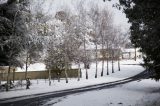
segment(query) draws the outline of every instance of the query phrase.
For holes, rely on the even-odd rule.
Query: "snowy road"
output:
[[[63,96],[63,97],[54,98],[50,98],[45,101],[40,105],[45,106],[160,106],[160,101],[159,103],[160,95],[160,87],[159,82],[155,82],[154,80],[146,79],[145,80],[137,81],[135,81],[121,85],[116,86],[116,87],[105,89],[90,91],[81,93],[77,93],[72,95]]]
[[[2,100],[0,101],[0,105],[3,106],[3,105],[6,106],[31,106],[40,105],[44,105],[44,102],[54,98],[61,97],[63,97],[67,95],[71,95],[77,93],[75,94],[79,93],[93,90],[97,90],[109,88],[114,87],[114,86],[123,84],[137,80],[146,74],[147,73],[143,72],[133,77],[122,80],[106,83],[95,85],[79,88],[72,89],[66,90],[55,92],[46,93],[42,94],[35,95],[23,97],[19,97],[10,99],[6,100],[8,99]],[[67,106],[69,106],[68,104]]]

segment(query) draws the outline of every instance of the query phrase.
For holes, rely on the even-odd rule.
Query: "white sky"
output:
[[[117,8],[112,7],[112,3],[113,4],[119,1],[120,0],[112,0],[112,2],[106,1],[107,2],[103,2],[103,0],[83,0],[86,2],[85,5],[86,3],[85,7],[88,7],[92,4],[89,2],[93,2],[97,4],[102,8],[108,8],[111,13],[113,13],[114,17],[114,24],[117,26],[121,26],[122,30],[127,31],[125,30],[129,29],[130,24],[127,21],[129,20],[125,17],[127,16],[123,13],[122,14],[122,10],[118,10]],[[53,16],[55,13],[55,11],[58,11],[66,8],[70,8],[71,9],[73,13],[77,11],[75,9],[77,2],[81,1],[79,0],[44,0],[47,1],[43,4],[43,8],[46,10],[44,11],[48,11],[49,9],[49,14],[50,12]],[[36,2],[38,1],[36,0],[35,0]],[[39,3],[40,0],[38,0]],[[32,3],[35,4],[35,2]]]
[[[106,0],[106,2],[103,2],[103,0],[84,0],[86,3],[87,1],[86,6],[88,6],[91,4],[87,2],[91,2],[90,1],[95,3],[99,5],[101,6],[99,7],[106,8],[107,8],[113,13],[114,17],[114,24],[118,26],[121,26],[123,30],[127,30],[129,28],[130,24],[127,21],[129,20],[125,17],[127,16],[123,13],[122,12],[122,11],[112,7],[112,4],[116,3],[120,0],[113,0],[110,2]],[[57,10],[60,10],[66,7],[70,7],[72,11],[75,11],[74,7],[76,6],[77,2],[81,1],[79,0],[44,0],[46,1],[43,6],[46,11],[48,11],[49,10],[51,14],[55,14],[56,9]],[[38,2],[42,0],[31,0],[32,3],[35,4],[37,4],[34,2],[36,2],[39,1]],[[6,0],[0,0],[1,3],[4,2],[8,1]]]

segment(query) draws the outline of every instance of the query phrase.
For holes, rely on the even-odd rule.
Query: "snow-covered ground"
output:
[[[139,59],[137,61],[131,60],[122,60],[120,63],[121,71],[118,71],[118,62],[115,61],[114,64],[114,69],[115,73],[112,73],[111,70],[112,66],[110,61],[109,64],[109,74],[111,75],[107,76],[106,77],[107,71],[107,64],[105,60],[104,65],[104,73],[105,77],[100,78],[99,81],[100,79],[105,80],[105,79],[108,80],[111,78],[111,80],[116,79],[120,79],[130,77],[135,75],[145,70],[144,69],[144,68],[139,65],[135,65],[138,64],[144,63],[143,62],[143,61]],[[94,79],[95,75],[96,67],[96,63],[92,63],[90,67],[90,69],[88,69],[88,76],[90,79]],[[102,68],[102,62],[98,62],[98,77],[100,77]],[[84,79],[86,74],[85,73],[86,70],[82,67],[84,67],[82,63],[81,67],[82,69],[82,76]],[[72,69],[73,68],[77,68],[79,66],[73,65]]]
[[[46,66],[42,63],[34,63],[36,64],[32,64],[28,67],[28,71],[42,71],[46,70]],[[16,72],[25,72],[25,68],[26,70],[25,65],[22,69],[18,67]]]
[[[144,68],[139,65],[132,65],[134,64],[138,64],[142,62],[141,60],[133,61],[135,60],[125,60],[121,61],[121,71],[118,71],[117,64],[117,62],[114,63],[115,67],[115,73],[111,73],[111,63],[109,64],[110,68],[110,75],[106,75],[106,63],[105,61],[104,76],[102,77],[100,77],[101,69],[101,62],[99,62],[98,67],[98,78],[95,79],[94,77],[95,75],[95,63],[92,63],[90,69],[88,69],[89,78],[87,81],[85,78],[85,70],[83,67],[83,65],[81,65],[82,69],[82,77],[80,81],[78,83],[77,78],[71,78],[69,79],[69,83],[65,83],[65,80],[62,79],[61,82],[59,82],[56,80],[52,81],[52,85],[50,86],[49,87],[48,81],[42,80],[38,80],[38,82],[37,84],[37,80],[31,80],[32,86],[31,85],[29,90],[27,90],[25,89],[25,85],[24,87],[20,87],[13,89],[8,92],[0,92],[0,99],[7,98],[22,96],[27,95],[42,93],[54,91],[56,91],[73,88],[83,87],[85,86],[98,84],[102,83],[115,81],[127,78],[135,75],[145,70],[144,69]],[[78,65],[73,65],[73,68],[76,68],[77,66]],[[131,65],[128,65],[129,64]]]
[[[136,81],[132,82],[112,88],[108,88],[108,89],[92,91],[76,94],[63,97],[50,99],[46,102],[43,103],[43,106],[48,106],[46,105],[53,106],[51,105],[56,106],[160,106],[160,101],[159,103],[160,95],[160,86],[159,82],[155,82],[154,80],[146,79],[139,82]]]

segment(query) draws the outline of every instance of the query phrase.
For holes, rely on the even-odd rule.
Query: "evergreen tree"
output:
[[[23,38],[26,32],[26,25],[25,25],[27,9],[25,7],[27,2],[23,0],[18,0],[20,1],[14,0],[9,0],[5,3],[0,4],[0,65],[9,65],[9,59],[11,56],[9,58],[8,54],[9,55],[11,51],[11,49],[14,50],[14,54],[11,55],[16,55],[12,57],[16,58],[15,57],[20,51],[20,49],[12,46],[18,46],[17,41],[16,43],[17,39],[20,43],[19,39],[20,41],[22,36]],[[17,44],[12,44],[15,43]]]
[[[123,9],[128,19],[131,24],[130,31],[131,29],[131,41],[135,47],[137,47],[141,48],[141,51],[144,55],[145,53],[144,60],[145,64],[144,65],[147,69],[148,70],[153,72],[154,74],[153,79],[154,77],[157,81],[158,80],[160,79],[160,34],[159,36],[160,30],[160,9],[159,4],[160,6],[160,1],[158,0],[119,0],[120,4],[113,5],[121,9],[122,6],[123,8]],[[102,0],[105,2],[107,0]],[[109,1],[111,0],[108,0]]]
[[[26,7],[28,2],[23,0],[9,0],[5,3],[0,4],[0,65],[10,66],[8,68],[7,80],[6,89],[6,91],[10,90],[8,88],[10,76],[10,70],[12,66],[22,66],[22,65],[19,59],[18,60],[18,56],[21,51],[23,47],[22,38],[26,36],[25,35],[27,32],[27,27],[25,23],[27,19],[27,14],[28,12]]]
[[[155,72],[155,76],[154,77],[155,79],[159,79],[160,77],[160,70],[159,72],[160,66],[160,34],[159,36],[160,30],[160,9],[159,4],[160,6],[160,1],[158,0],[120,0],[120,4],[124,6],[124,11],[129,19],[130,24],[131,22],[131,28],[130,26],[131,32],[131,40],[135,47],[140,47],[142,52],[146,55],[144,58],[145,66],[149,69],[150,69]]]

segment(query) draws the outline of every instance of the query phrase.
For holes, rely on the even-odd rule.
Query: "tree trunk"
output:
[[[2,76],[2,71],[0,71],[0,84],[1,86]]]
[[[114,57],[114,52],[112,47],[112,73],[114,73],[114,59],[113,61]]]
[[[68,82],[68,76],[67,72],[68,68],[67,70],[68,67],[67,67],[66,54],[65,55],[65,61],[64,59],[65,63],[65,79],[67,84]],[[66,53],[66,52],[65,51],[65,53]]]
[[[87,61],[86,57],[87,59],[86,50],[86,44],[85,37],[85,33],[84,36],[84,50],[85,54],[84,52],[85,56],[85,64],[83,65],[87,65]],[[86,79],[88,79],[88,74],[87,67],[85,67],[86,71]]]
[[[118,53],[118,69],[120,72],[120,50]]]
[[[120,60],[118,58],[118,69],[120,72]]]
[[[104,60],[102,60],[102,69],[101,76],[103,76],[104,68]]]
[[[25,81],[27,79],[27,75],[28,67],[28,55],[27,53],[26,61],[25,65],[26,65],[25,69],[26,67],[25,77]]]
[[[135,62],[137,58],[136,49],[135,47],[135,49]]]
[[[96,69],[95,78],[97,78],[97,70],[98,72],[97,68],[98,64],[97,59],[97,40],[95,46],[96,44]]]
[[[10,70],[11,66],[9,65],[8,71],[7,78],[6,91],[10,90],[9,89],[9,86],[8,88],[9,82],[10,74]]]
[[[60,82],[60,75],[58,75],[58,82]]]
[[[13,70],[13,82],[14,84],[15,76],[15,67]]]
[[[109,75],[109,57],[107,55],[107,75]]]
[[[28,65],[28,55],[27,53],[26,64],[26,68],[25,66],[26,70],[25,74],[26,86],[26,90],[28,88],[27,85],[27,77]]]
[[[107,56],[107,75],[109,75],[109,45],[107,40],[107,53],[108,51]]]
[[[82,73],[80,68],[80,78],[82,78]]]
[[[49,86],[51,86],[51,73],[49,68],[48,72],[49,70]]]
[[[59,73],[57,74],[58,82],[60,82],[60,75],[62,74]]]
[[[102,38],[102,67],[101,76],[103,76],[104,68],[104,57],[105,59],[104,50],[104,45],[103,36]]]
[[[86,79],[88,79],[88,71],[86,67]]]
[[[26,70],[25,75],[25,79],[27,79],[27,74],[28,68],[26,64]]]
[[[66,83],[68,83],[68,78],[67,69],[65,67],[65,75]]]
[[[80,81],[80,62],[78,62],[78,81]]]

